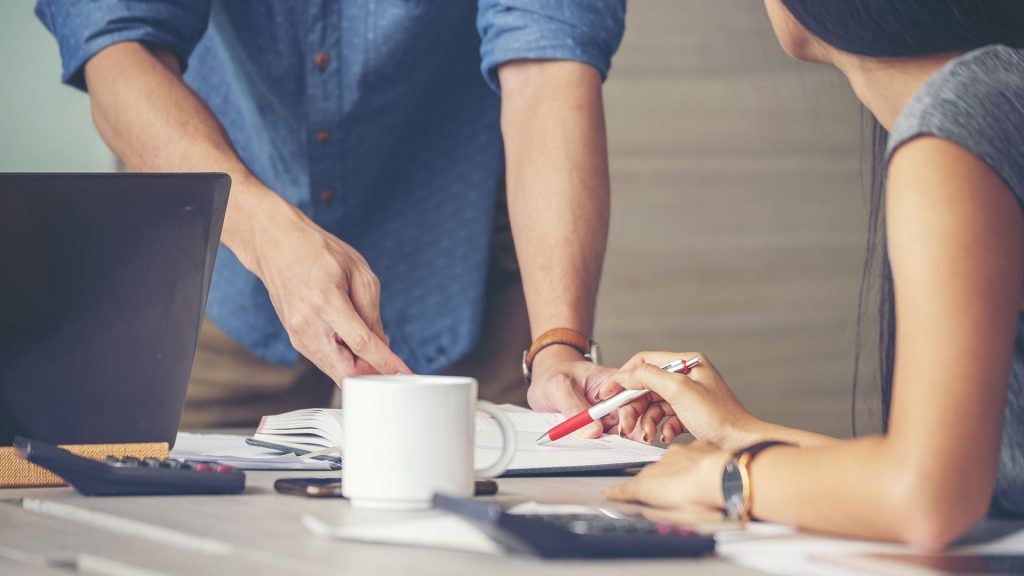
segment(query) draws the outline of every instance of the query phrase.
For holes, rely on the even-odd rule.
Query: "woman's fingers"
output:
[[[661,442],[666,444],[671,442],[676,437],[685,432],[685,428],[679,419],[677,415],[672,415],[666,419],[662,425],[662,433],[660,439]]]
[[[665,506],[671,504],[672,498],[664,492],[671,492],[671,482],[660,474],[653,475],[647,474],[640,474],[622,484],[614,485],[605,489],[603,494],[608,499],[621,501],[634,502],[655,506]]]
[[[642,432],[642,441],[648,443],[653,441],[656,436],[658,427],[662,420],[669,414],[671,410],[665,402],[657,402],[648,406],[640,418],[638,423],[638,427]]]
[[[651,364],[659,367],[677,360],[690,358],[694,355],[686,355],[686,353],[672,352],[648,351],[636,353],[620,370],[629,370],[643,364]]]
[[[624,483],[610,486],[604,490],[604,496],[609,499],[620,501],[639,501],[637,495],[636,484],[637,478],[636,477]]]
[[[723,469],[731,453],[706,442],[696,442],[686,446],[678,444],[671,446],[659,461],[644,468],[633,478],[621,485],[609,487],[605,492],[607,499],[633,501],[657,507],[676,509],[693,506],[720,507],[721,493],[716,481],[709,483],[705,473]]]
[[[686,387],[695,384],[686,375],[668,372],[650,364],[640,364],[628,371],[621,371],[613,378],[625,388],[634,390],[645,389],[654,392],[670,403],[674,403],[680,400],[686,391]]]
[[[698,523],[717,523],[723,521],[723,514],[721,509],[713,508],[698,504],[689,504],[676,508],[669,509],[647,508],[640,511],[645,518],[654,522],[681,526],[689,528]]]
[[[629,435],[635,428],[640,416],[647,408],[653,400],[652,395],[648,394],[634,400],[634,401],[619,408],[618,412],[618,416],[620,431],[620,435]]]

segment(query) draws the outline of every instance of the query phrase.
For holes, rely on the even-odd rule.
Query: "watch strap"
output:
[[[594,361],[598,361],[590,354],[594,347],[594,343],[590,338],[578,331],[570,328],[554,328],[543,333],[534,341],[529,349],[524,353],[523,366],[524,374],[528,379],[532,370],[533,362],[539,352],[551,346],[558,345],[568,346],[576,350],[585,358]]]
[[[775,446],[779,446],[783,445],[788,446],[792,446],[792,444],[786,442],[770,440],[760,442],[739,450],[733,455],[737,458],[743,454],[746,454],[748,458],[747,461],[748,464],[761,452],[766,449]]]
[[[767,440],[745,447],[735,452],[731,461],[739,470],[742,478],[743,502],[741,509],[731,514],[744,522],[754,520],[752,515],[753,497],[752,479],[750,473],[750,466],[756,456],[768,448],[778,446],[792,446],[791,443],[781,441]],[[729,495],[724,495],[727,500]]]

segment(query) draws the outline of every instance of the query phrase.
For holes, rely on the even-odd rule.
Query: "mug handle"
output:
[[[491,478],[498,477],[506,471],[511,462],[516,450],[516,432],[509,418],[498,408],[490,402],[480,401],[477,404],[477,409],[490,415],[497,423],[502,435],[502,452],[500,456],[493,464],[481,469],[474,469],[478,478]]]

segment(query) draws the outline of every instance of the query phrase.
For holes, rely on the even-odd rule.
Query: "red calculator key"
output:
[[[230,466],[226,465],[218,465],[214,468],[216,472],[230,472],[234,471],[234,468]]]
[[[211,464],[202,463],[194,466],[193,467],[194,470],[199,471],[209,471],[213,470],[213,466],[209,465]]]

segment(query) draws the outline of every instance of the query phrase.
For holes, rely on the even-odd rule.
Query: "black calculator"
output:
[[[191,463],[165,459],[124,457],[109,456],[102,462],[82,457],[63,449],[38,440],[16,437],[14,441],[15,452],[23,458],[55,473],[84,495],[165,495],[188,494],[229,494],[242,492],[245,487],[245,474],[231,467],[208,463]]]
[[[716,543],[712,537],[698,534],[686,528],[651,521],[639,516],[613,517],[596,514],[557,514],[523,515],[506,513],[498,503],[451,497],[439,494],[433,500],[435,507],[458,515],[478,526],[494,540],[510,551],[535,555],[546,558],[623,558],[694,557],[713,553]]]

